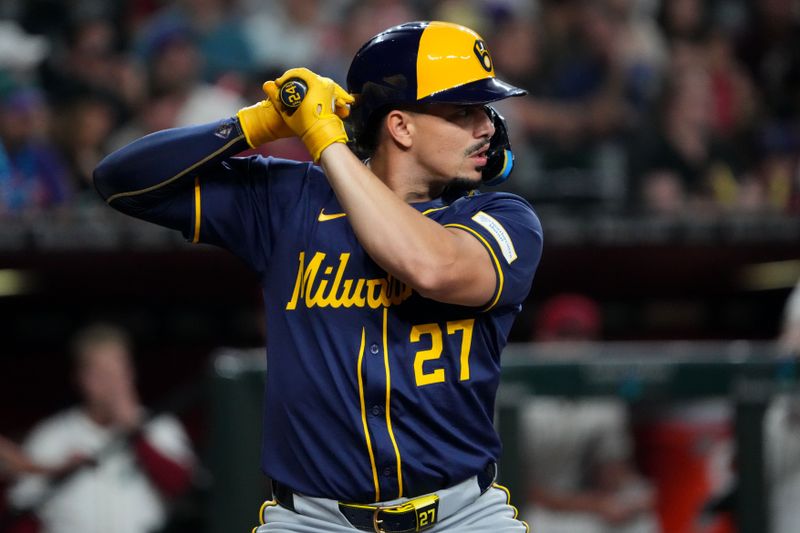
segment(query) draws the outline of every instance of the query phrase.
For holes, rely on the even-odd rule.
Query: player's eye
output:
[[[470,117],[471,113],[471,109],[470,106],[459,106],[447,117],[451,120],[456,121],[461,121]]]

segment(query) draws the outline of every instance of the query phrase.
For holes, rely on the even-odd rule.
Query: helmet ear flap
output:
[[[482,172],[482,180],[484,184],[491,186],[495,186],[500,184],[507,180],[513,169],[514,161],[514,157],[511,147],[506,122],[503,116],[498,113],[492,106],[487,105],[484,109],[494,125],[495,131],[491,138],[487,154],[487,163]]]

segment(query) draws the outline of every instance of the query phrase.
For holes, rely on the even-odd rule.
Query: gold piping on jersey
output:
[[[441,210],[446,209],[451,206],[447,205],[445,206],[435,208],[431,208],[426,210],[421,213],[423,215],[428,215],[429,213]]]
[[[388,432],[395,452],[396,458],[398,485],[398,498],[403,497],[402,466],[400,452],[393,432],[390,414],[390,396],[391,388],[388,347],[387,327],[388,313],[388,308],[384,306],[383,313],[382,335],[383,343],[386,380],[386,396],[385,415]]]
[[[195,210],[195,214],[194,233],[192,243],[198,243],[200,235],[201,213],[201,194],[199,177],[195,177],[194,188]]]
[[[376,497],[375,501],[380,501],[380,489],[376,465],[369,432],[366,415],[362,370],[362,364],[365,347],[365,328],[362,326],[361,339],[361,344],[359,350],[359,354],[357,362],[357,374],[361,415],[362,422],[373,478]]]
[[[491,486],[504,492],[506,496],[506,504],[512,508],[514,512],[514,519],[518,519],[519,513],[517,507],[511,504],[511,499],[510,492],[508,488],[495,482]],[[530,533],[530,528],[527,522],[523,520],[519,520],[524,524],[526,528],[526,533]]]
[[[467,231],[475,235],[488,251],[493,261],[498,277],[498,284],[496,292],[490,304],[483,311],[487,311],[493,308],[497,303],[502,293],[504,282],[504,277],[500,262],[491,246],[482,235],[475,230],[467,226],[460,224],[453,223],[451,224],[446,224],[445,227],[453,227]]]
[[[260,507],[259,512],[259,522],[262,526],[266,523],[264,513],[268,507],[272,507],[277,505],[277,501],[273,499],[274,500],[265,500]],[[252,528],[254,532],[258,528]]]
[[[171,177],[159,183],[143,189],[118,193],[111,196],[106,200],[107,204],[118,198],[131,196],[135,196],[156,190],[175,181],[226,150],[231,146],[242,139],[245,135],[240,135],[232,140],[216,151],[194,164]]]

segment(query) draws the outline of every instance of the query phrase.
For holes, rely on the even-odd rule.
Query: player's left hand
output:
[[[285,123],[279,112],[268,98],[255,104],[241,109],[236,113],[246,139],[249,145],[254,148],[260,145],[274,140],[293,136],[294,132]]]
[[[332,80],[318,75],[305,68],[288,69],[278,80],[266,82],[263,87],[273,105],[280,110],[283,120],[304,143],[315,161],[318,161],[323,150],[336,142],[347,143],[347,137],[342,120],[349,114],[349,106],[355,99]],[[292,78],[299,78],[307,85],[307,93],[299,106],[290,113],[281,104],[279,92],[281,86]]]

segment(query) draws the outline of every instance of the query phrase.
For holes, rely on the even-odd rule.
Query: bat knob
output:
[[[301,104],[307,93],[308,88],[306,84],[302,79],[296,78],[291,78],[284,83],[280,89],[279,97],[287,112],[292,112]]]

